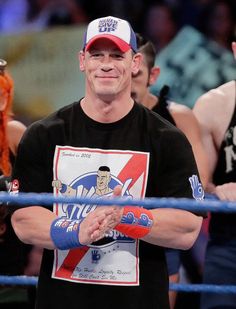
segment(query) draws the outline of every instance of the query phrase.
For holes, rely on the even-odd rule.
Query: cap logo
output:
[[[98,24],[99,32],[103,33],[104,32],[113,32],[117,29],[118,21],[110,18],[106,19],[103,19],[99,21],[99,26]]]

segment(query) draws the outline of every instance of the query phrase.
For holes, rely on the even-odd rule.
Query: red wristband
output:
[[[149,233],[151,228],[153,224],[153,216],[150,210],[148,210],[144,208],[132,206],[125,206],[121,220],[121,222],[114,228],[127,236],[128,236],[135,239],[144,237],[145,236]]]

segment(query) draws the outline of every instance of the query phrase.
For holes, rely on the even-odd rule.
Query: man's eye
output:
[[[101,54],[99,53],[95,53],[90,55],[92,56],[90,57],[97,58],[101,56]]]
[[[116,59],[123,59],[123,56],[120,54],[113,54],[112,57]]]

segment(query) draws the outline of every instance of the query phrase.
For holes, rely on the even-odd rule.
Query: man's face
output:
[[[110,172],[106,171],[100,171],[99,169],[97,177],[97,188],[101,190],[105,189],[107,188],[109,183],[111,179],[110,174]]]
[[[131,50],[125,53],[121,52],[114,43],[109,40],[105,39],[96,40],[89,50],[84,53],[80,54],[80,66],[81,70],[85,72],[86,76],[86,91],[91,92],[97,96],[105,101],[116,98],[121,93],[126,90],[126,91],[130,91],[131,83],[131,75],[133,70],[134,64],[133,56]]]
[[[132,77],[131,95],[133,99],[140,103],[144,102],[144,99],[148,92],[149,80],[149,73],[148,68],[145,62],[145,61],[144,57],[141,63],[140,68],[137,74],[133,74]]]

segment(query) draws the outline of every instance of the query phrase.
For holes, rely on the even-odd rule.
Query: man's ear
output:
[[[234,56],[235,60],[236,58],[236,42],[232,42],[232,48]]]
[[[132,74],[135,75],[137,74],[140,68],[142,59],[143,59],[143,57],[141,53],[136,53],[135,55],[134,53],[132,64]]]
[[[154,67],[153,67],[150,72],[149,79],[149,84],[150,86],[156,83],[156,81],[158,78],[160,74],[160,67],[156,67],[158,66]]]
[[[78,53],[79,65],[81,72],[84,72],[85,70],[85,52],[83,51],[81,51]]]

